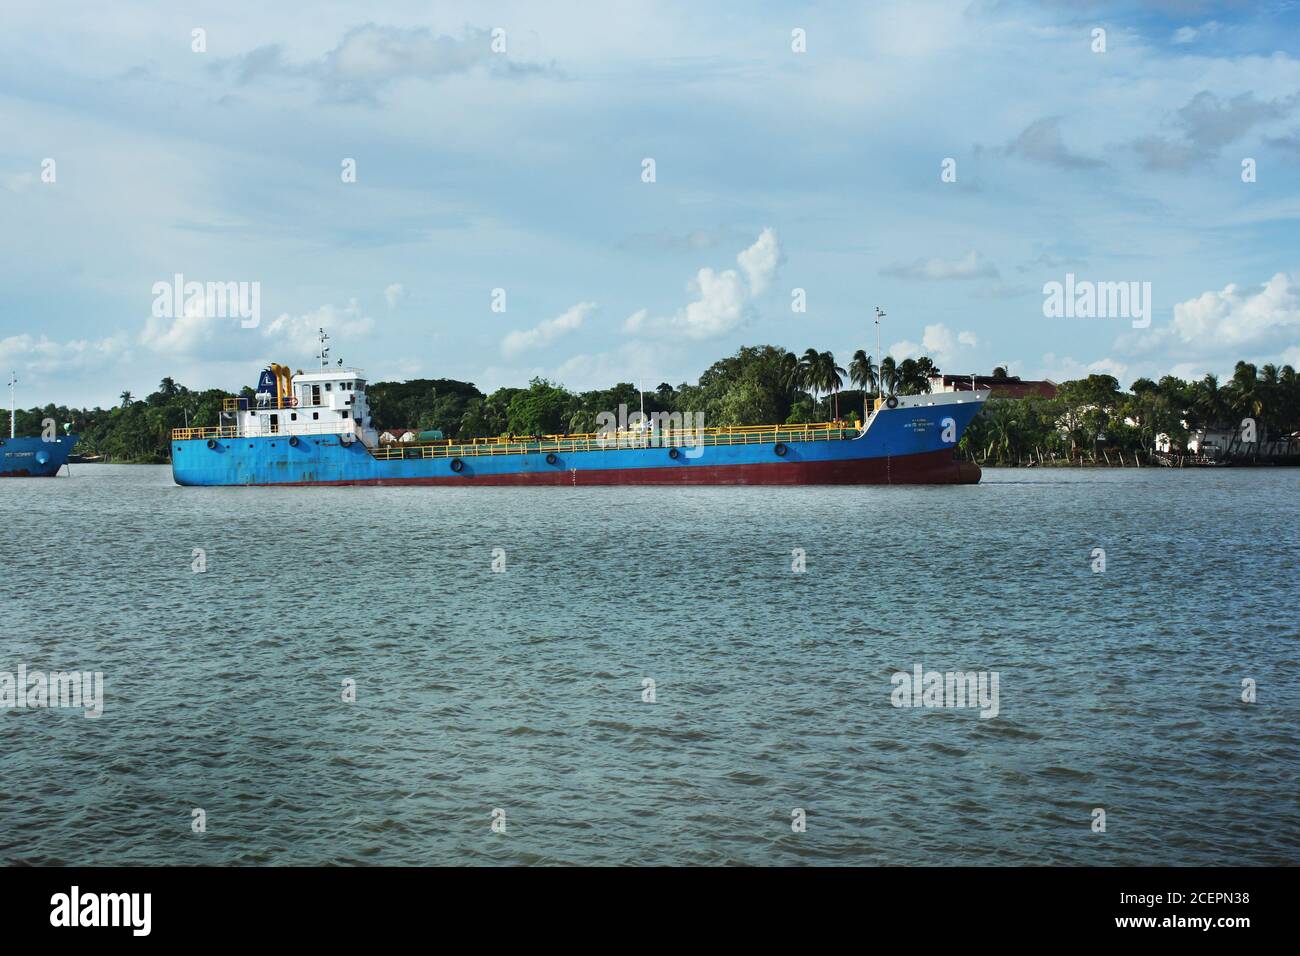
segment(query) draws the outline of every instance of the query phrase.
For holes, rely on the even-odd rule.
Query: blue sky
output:
[[[0,17],[0,368],[18,370],[22,403],[113,404],[123,388],[144,395],[166,374],[194,387],[250,385],[268,360],[306,367],[319,324],[334,336],[334,354],[377,379],[448,376],[495,388],[543,375],[580,390],[625,381],[691,381],[715,359],[753,342],[833,350],[844,365],[859,346],[875,353],[872,307],[885,308],[884,346],[897,357],[928,352],[946,372],[983,372],[1007,362],[1015,374],[1062,379],[1109,370],[1126,385],[1139,375],[1226,373],[1237,358],[1300,364],[1300,3],[913,3],[888,4],[496,3],[56,4],[8,1]],[[1142,330],[1119,318],[1045,318],[1043,286],[1071,272],[1085,280],[1151,282],[1153,322]],[[154,284],[178,273],[195,282],[259,282],[262,316],[256,329],[217,315],[153,316]],[[342,182],[343,160],[356,160],[356,182]],[[1256,182],[1241,181],[1244,158],[1255,160]],[[807,311],[791,310],[793,289],[805,290]],[[805,30],[806,52],[792,51],[792,30]],[[956,161],[956,182],[940,178],[947,158]],[[505,311],[493,311],[493,289],[505,289]],[[205,30],[206,50],[193,51],[193,29]],[[644,159],[655,160],[655,182],[643,182]],[[507,51],[491,50],[499,28]]]

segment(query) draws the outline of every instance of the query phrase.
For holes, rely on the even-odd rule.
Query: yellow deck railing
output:
[[[508,436],[476,439],[469,442],[444,441],[429,443],[392,444],[370,451],[376,459],[473,457],[487,455],[604,451],[652,447],[683,447],[831,440],[857,437],[860,429],[836,423],[819,423],[804,425],[782,425],[740,426],[702,429],[664,430],[657,434],[627,432],[573,435],[549,435],[526,439]]]
[[[278,397],[271,399],[265,404],[259,404],[256,399],[240,396],[223,398],[223,412],[234,412],[273,408],[280,409],[297,408],[297,399],[292,397]]]
[[[185,440],[215,438],[235,438],[239,437],[236,426],[219,426],[221,427],[185,428],[172,429],[171,440],[176,441]]]

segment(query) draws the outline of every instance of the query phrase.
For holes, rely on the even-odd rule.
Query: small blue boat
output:
[[[68,456],[79,439],[79,435],[62,435],[48,440],[41,437],[12,437],[0,440],[0,477],[54,477],[68,460]]]
[[[66,462],[80,436],[72,434],[48,437],[16,437],[16,404],[14,398],[17,378],[15,373],[8,384],[11,390],[10,435],[7,439],[0,437],[0,477],[51,477],[56,475]]]

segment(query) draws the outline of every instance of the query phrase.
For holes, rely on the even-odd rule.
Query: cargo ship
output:
[[[41,437],[11,437],[7,439],[0,438],[0,477],[54,477],[65,464],[72,449],[79,439],[79,435],[61,435],[48,440]]]
[[[56,435],[52,437],[16,437],[16,404],[14,398],[17,379],[13,374],[9,386],[11,391],[10,436],[6,439],[0,437],[0,477],[54,477],[66,462],[80,436],[74,434]]]
[[[972,484],[980,481],[980,467],[955,457],[955,445],[988,396],[988,391],[892,396],[879,401],[862,426],[840,422],[689,429],[669,415],[634,428],[614,428],[591,434],[448,440],[381,445],[370,418],[364,377],[359,369],[325,367],[306,373],[275,364],[262,371],[255,397],[227,398],[217,427],[175,429],[170,437],[173,480],[187,486],[442,485],[797,485],[820,484]]]

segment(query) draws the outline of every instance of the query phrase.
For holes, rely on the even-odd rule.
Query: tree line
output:
[[[940,370],[929,357],[876,360],[859,349],[844,369],[830,352],[807,349],[801,355],[772,345],[746,346],[707,367],[695,384],[661,384],[643,394],[630,382],[580,393],[538,377],[524,387],[504,387],[485,394],[472,383],[447,378],[370,383],[367,392],[376,429],[440,430],[450,439],[594,432],[598,416],[624,405],[631,411],[682,413],[702,413],[707,426],[861,420],[876,396],[924,393]],[[1300,430],[1300,387],[1293,367],[1238,362],[1230,379],[1222,384],[1212,374],[1192,383],[1172,376],[1136,380],[1126,392],[1112,375],[1094,375],[1061,384],[1056,398],[992,399],[963,436],[958,450],[976,460],[993,464],[1017,462],[1034,455],[1074,456],[1103,446],[1136,453],[1150,451],[1158,434],[1167,434],[1177,446],[1197,427],[1237,427],[1243,418],[1254,418],[1262,438]],[[219,389],[191,390],[167,377],[143,400],[125,391],[114,408],[79,409],[53,405],[17,411],[18,434],[39,434],[46,418],[81,434],[80,454],[99,454],[116,462],[167,462],[172,428],[215,426],[226,392]],[[8,434],[8,410],[0,414],[0,434]],[[246,386],[239,394],[251,397],[254,389]]]
[[[1212,373],[1191,382],[1169,375],[1159,379],[1139,378],[1124,392],[1113,375],[1097,374],[1062,383],[1055,398],[1033,397],[1015,400],[991,400],[963,435],[959,448],[975,460],[992,464],[1013,464],[1036,458],[1101,458],[1101,448],[1143,456],[1152,451],[1158,436],[1167,435],[1172,448],[1182,451],[1192,433],[1201,429],[1240,433],[1243,421],[1252,420],[1259,442],[1270,442],[1300,431],[1300,383],[1292,366],[1257,365],[1238,360],[1231,377],[1223,383]]]

